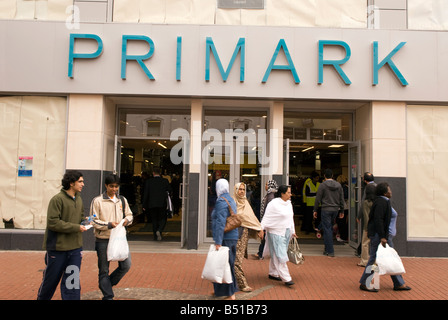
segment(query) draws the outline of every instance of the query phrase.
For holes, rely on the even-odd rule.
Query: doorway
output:
[[[246,196],[255,214],[259,218],[260,205],[262,197],[262,189],[268,176],[261,175],[263,166],[263,157],[266,152],[266,146],[261,144],[257,143],[258,134],[267,128],[267,111],[251,111],[229,110],[223,111],[205,110],[204,123],[203,148],[204,152],[202,171],[206,173],[202,182],[207,191],[205,220],[205,232],[204,241],[212,241],[211,215],[217,198],[215,190],[216,181],[221,178],[227,179],[229,183],[229,192],[232,197],[236,183],[242,182],[246,183]]]
[[[181,242],[182,220],[183,213],[182,198],[184,178],[185,178],[183,164],[173,164],[170,159],[170,154],[172,147],[179,142],[170,140],[153,138],[151,139],[121,139],[120,156],[120,171],[119,173],[121,182],[120,193],[127,198],[134,216],[134,222],[128,229],[128,236],[129,240],[153,240],[152,223],[150,215],[147,211],[144,211],[142,205],[145,186],[146,181],[152,177],[153,168],[160,168],[162,178],[167,179],[171,187],[171,192],[170,197],[172,204],[173,212],[168,216],[167,221],[162,237],[164,241]]]
[[[337,218],[334,224],[334,244],[349,244],[353,247],[357,247],[359,239],[359,233],[356,220],[361,197],[360,188],[360,142],[321,142],[317,141],[299,142],[286,139],[284,143],[284,171],[283,182],[291,186],[292,196],[291,200],[293,205],[296,225],[296,232],[300,240],[310,243],[323,243],[321,232],[313,229],[319,229],[319,220],[308,217],[305,189],[305,182],[316,172],[319,176],[319,183],[323,182],[323,174],[327,168],[333,170],[333,179],[342,184],[345,202],[344,219]],[[311,218],[313,231],[303,224],[306,220],[308,224]]]
[[[138,108],[133,109],[119,109],[119,127],[118,134],[115,138],[116,158],[114,167],[121,180],[120,193],[127,198],[134,216],[134,223],[127,228],[129,241],[156,241],[153,233],[151,217],[147,210],[143,210],[143,198],[146,181],[152,177],[154,167],[159,169],[162,177],[168,180],[171,188],[170,198],[173,210],[167,214],[167,220],[162,235],[162,242],[178,242],[182,248],[185,244],[186,206],[186,188],[188,173],[188,168],[184,160],[178,164],[171,159],[171,150],[179,141],[170,139],[170,133],[177,128],[188,130],[190,118],[189,110]]]

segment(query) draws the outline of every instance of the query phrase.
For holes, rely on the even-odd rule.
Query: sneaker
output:
[[[335,257],[334,252],[333,253],[329,253],[325,251],[324,250],[323,255],[325,255],[331,257]]]
[[[162,239],[161,233],[158,231],[156,232],[157,240],[159,241],[163,240]]]

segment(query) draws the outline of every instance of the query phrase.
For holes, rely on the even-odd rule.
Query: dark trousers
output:
[[[303,220],[301,228],[301,231],[308,232],[312,232],[314,231],[313,224],[313,217],[314,207],[308,206],[306,206],[304,212]]]
[[[149,209],[151,217],[153,229],[154,237],[156,237],[156,233],[158,230],[161,234],[164,229],[167,221],[167,217],[166,208],[164,207],[155,207]]]
[[[97,253],[98,261],[98,267],[99,271],[98,275],[99,279],[99,287],[103,295],[103,300],[109,300],[113,299],[114,295],[112,288],[115,285],[119,283],[119,282],[129,270],[131,266],[131,259],[130,254],[127,259],[123,261],[118,261],[118,266],[109,276],[109,267],[110,263],[107,259],[107,252],[108,240],[100,240],[95,242],[95,249]]]
[[[229,247],[229,261],[232,277],[233,282],[229,284],[224,283],[222,284],[217,283],[213,283],[214,291],[214,295],[217,297],[227,296],[231,296],[238,291],[238,287],[235,276],[235,272],[234,263],[235,265],[236,252],[237,240],[222,240],[222,246]]]
[[[37,300],[51,300],[60,281],[61,296],[63,300],[80,300],[80,271],[82,256],[82,248],[66,251],[56,251],[50,250],[46,252],[45,259],[46,267],[43,274],[43,279],[38,292]]]
[[[375,263],[376,257],[376,253],[380,244],[381,246],[381,240],[377,232],[374,237],[369,237],[370,241],[370,256],[365,269],[363,273],[359,282],[363,285],[369,286],[369,280],[370,282],[373,275],[372,265]],[[390,275],[391,279],[392,279],[394,287],[399,287],[405,284],[404,278],[400,275]],[[388,236],[388,245],[393,248],[392,236]]]

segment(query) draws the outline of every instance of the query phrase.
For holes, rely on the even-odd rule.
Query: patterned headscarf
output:
[[[265,208],[266,199],[268,195],[268,194],[277,192],[278,190],[278,185],[276,181],[274,180],[269,180],[267,184],[267,192],[262,201],[261,200],[260,211],[260,220],[262,219],[264,214]]]

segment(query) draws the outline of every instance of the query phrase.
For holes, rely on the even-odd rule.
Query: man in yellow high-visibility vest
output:
[[[303,231],[307,233],[315,231],[313,225],[313,210],[315,202],[316,193],[320,184],[319,181],[320,176],[316,171],[312,171],[310,178],[305,181],[303,188],[303,200],[306,205],[305,210],[303,222],[301,227],[301,231]]]

